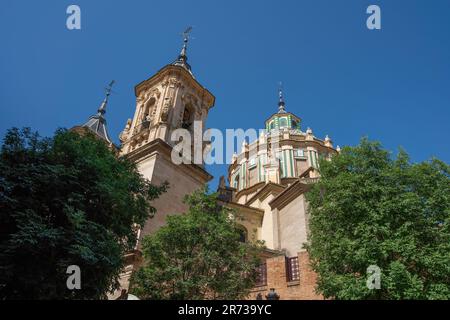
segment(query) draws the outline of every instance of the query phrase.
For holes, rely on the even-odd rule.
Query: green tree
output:
[[[330,161],[321,161],[320,166],[321,179],[307,195],[310,205],[310,243],[308,247],[314,270],[319,274],[318,289],[326,298],[347,299],[450,299],[450,191],[449,166],[438,159],[416,164],[410,163],[408,155],[401,149],[396,159],[392,159],[387,151],[377,142],[371,142],[364,138],[358,146],[345,148]],[[367,268],[371,265],[377,265],[381,270],[381,288],[369,290],[366,283],[368,277]]]
[[[257,276],[255,269],[259,264],[260,243],[240,243],[240,234],[236,224],[240,218],[232,211],[218,204],[217,194],[208,194],[207,187],[188,196],[185,201],[190,207],[186,214],[168,216],[167,224],[154,234],[145,237],[143,243],[144,266],[133,275],[131,292],[143,299],[235,299],[246,297],[253,286]]]
[[[43,138],[27,129],[19,130],[15,128],[7,132],[0,153],[0,299],[91,299],[104,298],[108,290],[117,287],[119,274],[124,264],[123,255],[135,246],[136,238],[134,225],[143,223],[155,209],[148,203],[164,191],[165,186],[155,187],[141,177],[133,163],[119,157],[100,140],[89,134],[83,137],[76,133],[59,129],[53,138]],[[66,284],[67,276],[66,272],[69,265],[78,265],[81,270],[81,290],[68,290]]]

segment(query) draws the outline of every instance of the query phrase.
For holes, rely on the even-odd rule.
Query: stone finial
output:
[[[327,134],[324,141],[325,141],[325,146],[330,147],[332,147],[332,141],[331,139]]]
[[[260,144],[264,144],[265,142],[265,135],[264,131],[261,131],[260,134],[259,138],[259,142]]]
[[[336,149],[338,153],[339,152],[341,151],[341,150],[340,146],[338,145]]]
[[[126,125],[124,129],[120,134],[119,136],[119,140],[122,142],[126,141],[126,140],[128,137],[132,122],[132,120],[130,119],[128,119]]]
[[[313,137],[313,133],[312,129],[308,127],[306,131],[306,140],[311,140],[315,139]]]
[[[242,151],[240,152],[245,152],[247,148],[248,145],[246,140],[244,140],[242,144]]]

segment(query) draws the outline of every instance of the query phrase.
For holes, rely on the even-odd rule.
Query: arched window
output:
[[[149,127],[151,115],[154,110],[153,111],[155,104],[156,100],[152,96],[145,104],[142,113],[141,121],[142,125],[142,128],[147,128]]]
[[[247,242],[248,236],[246,228],[242,226],[238,226],[237,229],[239,233],[239,241],[243,243]]]
[[[269,124],[269,130],[271,130],[275,128],[275,122],[272,120]]]
[[[287,127],[287,118],[283,118],[285,117],[279,119],[279,124],[280,128],[284,128]]]
[[[191,127],[193,120],[193,114],[192,110],[190,106],[186,105],[183,113],[182,124],[182,128],[189,130]]]
[[[233,181],[233,186],[234,188],[239,189],[239,175],[236,175]]]

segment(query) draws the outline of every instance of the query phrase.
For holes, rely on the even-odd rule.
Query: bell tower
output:
[[[138,149],[159,138],[173,147],[174,142],[169,139],[174,129],[183,128],[192,131],[194,121],[205,122],[210,108],[214,105],[215,97],[196,80],[187,61],[187,49],[190,27],[184,33],[183,47],[177,59],[172,63],[164,67],[150,78],[140,83],[135,87],[136,103],[134,118],[129,119],[124,130],[119,137],[122,143],[122,154],[128,154]]]
[[[186,208],[183,202],[184,196],[201,187],[213,177],[205,171],[202,164],[175,164],[171,159],[172,148],[179,142],[171,140],[171,135],[175,129],[183,128],[190,131],[192,137],[194,132],[194,121],[199,121],[204,129],[208,113],[215,103],[215,97],[196,80],[188,63],[187,51],[190,27],[183,34],[183,46],[180,53],[175,61],[159,70],[155,75],[135,86],[136,106],[133,119],[128,119],[124,131],[120,134],[121,148],[121,153],[136,163],[141,174],[153,184],[157,185],[167,181],[169,185],[169,190],[152,204],[157,210],[156,216],[148,220],[141,230],[139,241],[145,235],[154,231],[164,224],[167,215],[178,214],[185,212]]]

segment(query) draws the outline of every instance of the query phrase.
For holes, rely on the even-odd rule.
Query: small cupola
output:
[[[266,122],[266,131],[285,129],[286,127],[287,129],[300,130],[300,125],[301,119],[291,113],[286,111],[286,104],[284,98],[283,91],[280,84],[278,92],[279,99],[278,104],[278,112],[272,115]]]

